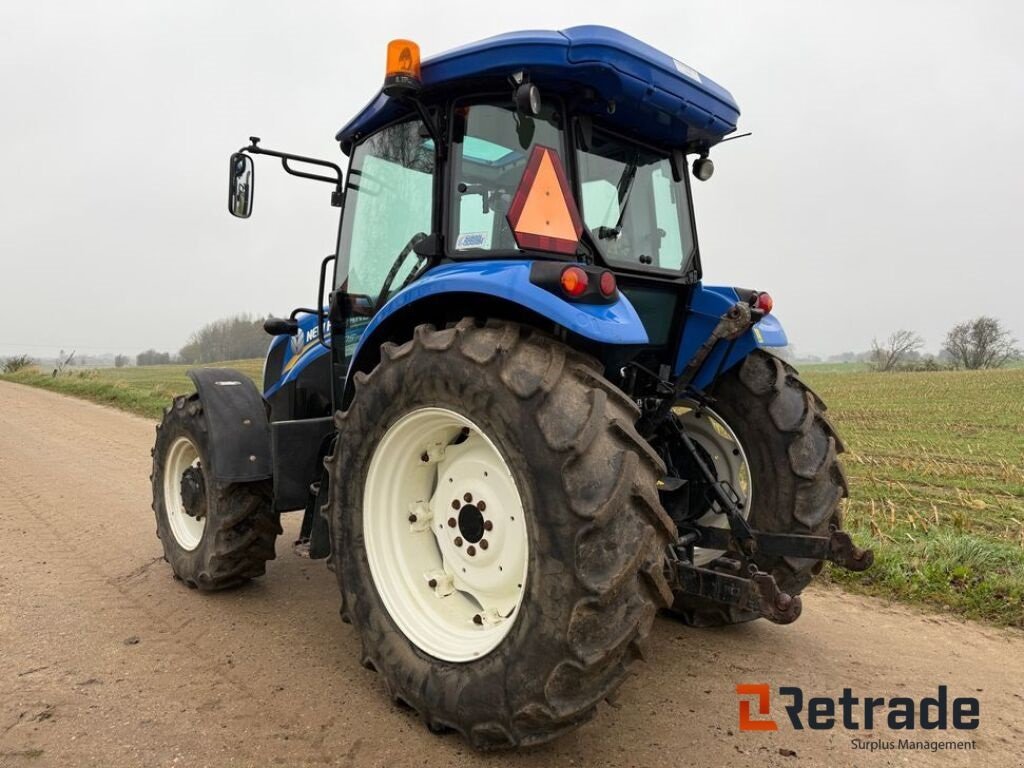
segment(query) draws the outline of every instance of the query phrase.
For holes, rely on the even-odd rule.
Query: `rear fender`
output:
[[[616,301],[609,304],[587,304],[570,302],[555,294],[530,282],[531,260],[503,260],[499,261],[478,261],[448,264],[437,267],[393,297],[365,327],[354,351],[348,374],[349,383],[355,372],[369,369],[376,360],[380,344],[388,338],[389,321],[401,315],[415,315],[417,306],[425,307],[449,296],[453,302],[463,302],[469,297],[478,305],[481,301],[518,309],[525,314],[559,325],[572,333],[598,344],[615,345],[643,345],[648,343],[648,336],[636,311],[624,294],[620,293]],[[430,317],[425,317],[419,322],[427,322]]]
[[[674,368],[674,375],[679,375],[711,334],[722,314],[740,299],[735,288],[723,286],[707,286],[697,284],[692,291],[689,308]],[[774,315],[768,314],[747,332],[732,342],[720,341],[704,363],[693,383],[697,389],[707,388],[719,374],[729,370],[738,364],[755,349],[785,347],[788,343],[784,328]]]

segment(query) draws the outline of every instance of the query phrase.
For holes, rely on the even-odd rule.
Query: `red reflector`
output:
[[[604,271],[601,275],[599,283],[600,292],[606,298],[610,297],[616,292],[616,280],[614,274],[608,271]]]
[[[541,145],[535,145],[530,155],[507,215],[507,219],[519,248],[548,251],[570,255],[576,253],[583,227],[582,220],[571,192],[565,171],[557,151]]]
[[[757,309],[767,314],[771,312],[773,308],[773,299],[768,293],[764,292],[758,294],[755,306]]]
[[[579,267],[571,266],[562,271],[560,280],[562,288],[568,296],[575,298],[580,296],[586,291],[588,284],[588,277],[586,272]]]

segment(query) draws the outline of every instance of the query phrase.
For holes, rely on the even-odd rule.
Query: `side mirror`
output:
[[[252,212],[254,181],[254,166],[253,159],[246,153],[233,153],[230,158],[229,175],[229,187],[228,210],[234,216],[240,218],[248,218]]]

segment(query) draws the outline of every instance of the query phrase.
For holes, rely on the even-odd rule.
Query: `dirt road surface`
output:
[[[291,515],[266,578],[228,594],[201,595],[174,581],[155,537],[148,481],[153,423],[107,408],[0,381],[0,766],[485,766],[583,766],[1024,765],[1024,636],[821,589],[806,595],[804,617],[788,628],[762,622],[721,630],[689,630],[665,617],[656,621],[648,660],[624,686],[614,706],[605,706],[590,724],[551,745],[522,753],[477,754],[455,735],[432,736],[413,715],[389,703],[375,674],[360,667],[355,631],[339,622],[336,583],[322,563],[295,558],[289,546],[300,521]],[[953,695],[974,695],[981,701],[981,728],[963,734],[916,731],[917,737],[975,739],[974,751],[929,752],[888,750],[870,753],[851,748],[851,735],[894,740],[895,732],[794,731],[782,718],[777,732],[739,732],[736,683],[802,686],[807,693],[838,696],[847,685],[863,696],[926,695],[945,683]]]

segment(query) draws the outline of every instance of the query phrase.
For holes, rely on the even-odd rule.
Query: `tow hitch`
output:
[[[740,560],[724,558],[719,562],[737,571],[732,573],[692,565],[692,547],[699,546],[737,552],[736,540],[728,529],[697,526],[683,536],[668,561],[675,585],[680,591],[714,601],[729,604],[755,612],[775,623],[786,624],[796,621],[802,610],[801,598],[782,591],[771,574],[760,570],[754,563],[747,561],[745,553],[739,553]],[[845,531],[832,530],[829,537],[794,534],[780,534],[748,529],[750,537],[745,540],[752,553],[813,559],[832,562],[851,571],[865,571],[873,562],[873,551],[858,548]]]

